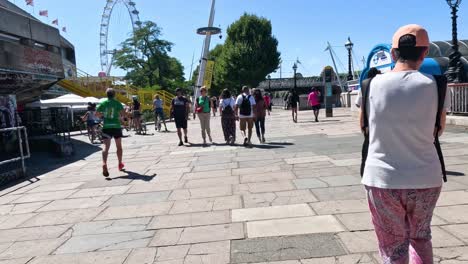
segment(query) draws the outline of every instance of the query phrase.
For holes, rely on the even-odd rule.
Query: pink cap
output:
[[[399,42],[401,38],[402,37],[406,35],[412,35],[416,37],[416,47],[429,47],[430,43],[429,41],[429,37],[427,32],[422,26],[415,24],[409,24],[411,25],[406,25],[402,27],[397,30],[393,37],[392,44],[392,48],[399,48]]]

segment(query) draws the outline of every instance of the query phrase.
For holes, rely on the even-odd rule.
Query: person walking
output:
[[[450,106],[450,96],[446,95],[446,78],[428,75],[418,71],[428,53],[430,43],[427,31],[419,25],[406,25],[397,30],[393,37],[391,53],[396,65],[392,71],[364,81],[360,121],[363,132],[368,140],[367,158],[363,153],[363,182],[367,193],[369,207],[378,240],[380,254],[384,263],[402,263],[429,264],[433,263],[433,252],[431,240],[431,222],[435,206],[441,192],[442,180],[445,175],[442,153],[438,147],[438,139],[445,127],[446,111]]]
[[[269,93],[265,93],[265,96],[264,94],[263,98],[268,109],[268,115],[270,115],[270,113],[272,110],[272,102],[271,97]]]
[[[250,90],[246,85],[242,89],[242,93],[237,97],[236,101],[235,112],[240,122],[240,127],[241,133],[244,138],[244,146],[252,146],[251,139],[252,135],[253,123],[255,116],[254,106],[256,105],[255,99],[250,95]]]
[[[234,111],[236,103],[236,100],[232,96],[228,89],[224,89],[221,96],[220,105],[219,109],[221,117],[221,121],[224,137],[226,144],[230,145],[234,145],[236,140],[236,122],[237,116]]]
[[[165,120],[164,112],[163,107],[163,102],[162,98],[161,100],[159,95],[155,95],[153,103],[153,110],[155,118],[155,130],[157,130],[161,131],[161,121],[164,125],[166,133],[167,132],[168,132],[167,126]]]
[[[216,112],[218,107],[218,98],[216,96],[212,96],[211,99],[211,107],[213,115],[214,118],[216,116]]]
[[[204,86],[200,89],[200,93],[202,95],[198,97],[195,103],[195,108],[200,122],[202,138],[203,140],[203,145],[206,145],[206,137],[208,134],[208,137],[211,144],[212,142],[211,132],[210,125],[210,114],[212,105],[212,101],[210,99],[207,95],[207,90]]]
[[[142,127],[141,120],[141,105],[139,101],[137,96],[132,96],[132,113],[133,121],[136,133],[137,134],[141,134]]]
[[[187,129],[188,127],[188,117],[190,106],[188,99],[183,96],[181,88],[176,88],[176,97],[172,100],[170,112],[171,112],[174,118],[175,123],[179,140],[179,146],[183,146],[185,140],[185,143],[188,143]],[[182,129],[184,133],[184,142],[182,139]]]
[[[124,164],[122,160],[123,159],[122,136],[123,138],[121,123],[123,119],[124,113],[124,109],[121,103],[115,99],[115,92],[111,87],[106,90],[107,99],[103,101],[98,105],[97,109],[97,114],[103,121],[103,132],[102,130],[104,147],[102,154],[103,164],[102,168],[102,172],[103,176],[108,177],[109,173],[107,161],[112,138],[114,138],[117,149],[118,167],[119,171],[124,170]]]
[[[298,96],[297,92],[293,89],[292,88],[288,96],[288,104],[291,108],[292,114],[293,122],[297,123],[298,111],[299,96]]]
[[[265,120],[267,111],[269,112],[268,108],[267,103],[262,95],[262,93],[260,89],[255,89],[253,94],[256,103],[254,108],[255,114],[255,123],[256,133],[260,143],[264,143],[266,142],[265,137]]]
[[[309,104],[312,108],[315,118],[315,122],[319,122],[318,118],[321,106],[320,101],[321,92],[316,88],[312,88],[312,90],[310,94],[308,96],[308,100]]]

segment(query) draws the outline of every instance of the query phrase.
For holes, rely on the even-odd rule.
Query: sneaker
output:
[[[188,143],[188,137],[186,135],[185,139],[185,143]]]
[[[210,135],[209,138],[210,143],[213,143],[212,137]]]
[[[178,145],[179,146],[183,146],[184,144],[181,140]]]
[[[266,141],[265,137],[263,135],[262,139],[262,143],[265,143]]]
[[[248,138],[245,138],[244,141],[243,145],[246,146],[248,146]]]
[[[103,165],[103,176],[108,177],[109,177],[109,172],[107,166],[108,165]]]
[[[258,137],[259,142],[262,143],[263,142],[261,137]]]
[[[119,169],[119,171],[123,171],[125,167],[126,166],[122,163],[119,163],[118,167]]]

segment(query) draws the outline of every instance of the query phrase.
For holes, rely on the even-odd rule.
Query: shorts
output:
[[[164,112],[162,108],[158,108],[154,110],[156,111],[154,112],[156,117],[158,117],[162,120],[166,119],[164,117]]]
[[[88,120],[87,122],[87,126],[90,127],[92,127],[100,123],[99,121],[95,120]]]
[[[296,109],[298,106],[298,104],[296,103],[292,103],[290,104],[291,108],[292,108]]]
[[[253,118],[241,118],[240,121],[240,129],[241,131],[245,131],[247,127],[248,124],[248,129],[251,130],[252,130],[254,122],[253,123]]]
[[[319,103],[318,105],[312,106],[312,110],[317,111],[315,110],[320,110],[321,109],[321,105]]]
[[[133,118],[140,118],[141,116],[141,112],[137,110],[133,111],[132,114]]]
[[[121,128],[106,128],[108,129],[103,129],[102,132],[103,138],[108,139],[113,139],[111,138],[118,139],[123,137],[122,130]]]
[[[187,129],[187,123],[188,123],[186,118],[185,117],[181,118],[183,117],[175,117],[174,119],[176,127],[176,128],[181,129]]]

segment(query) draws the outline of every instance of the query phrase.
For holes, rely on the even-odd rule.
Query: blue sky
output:
[[[292,63],[297,57],[302,63],[298,69],[304,76],[318,75],[324,66],[331,64],[330,56],[325,51],[327,40],[334,46],[340,62],[337,67],[344,72],[347,64],[347,53],[343,46],[349,35],[355,44],[355,54],[361,62],[375,44],[389,43],[394,32],[399,26],[410,23],[420,24],[427,28],[432,40],[451,40],[451,28],[450,11],[445,0],[399,0],[387,1],[365,0],[328,0],[324,1],[314,0],[217,0],[215,24],[224,30],[245,12],[257,14],[271,20],[274,34],[279,41],[279,49],[282,54],[282,77],[292,76]],[[175,44],[171,55],[177,57],[185,67],[187,78],[190,71],[193,53],[195,56],[195,63],[199,60],[204,37],[194,34],[197,28],[207,25],[211,0],[134,0],[140,13],[141,20],[152,20],[163,28],[163,37]],[[99,52],[99,34],[102,12],[107,0],[35,0],[35,14],[44,9],[49,10],[49,22],[58,17],[61,27],[66,25],[68,32],[63,35],[75,45],[78,68],[95,76],[100,71]],[[127,37],[131,29],[129,17],[124,5],[116,5],[110,24],[109,48],[114,48]],[[468,1],[464,1],[459,12],[459,39],[468,39]],[[23,0],[10,0],[29,12],[33,12],[32,7],[26,7]],[[224,41],[214,37],[211,47]],[[123,70],[115,70],[114,74],[124,74]],[[279,71],[271,76],[279,77]],[[40,18],[46,23],[48,18]]]

